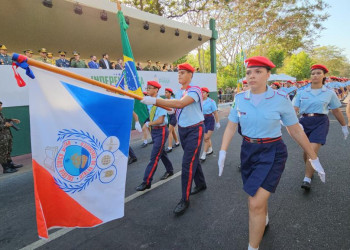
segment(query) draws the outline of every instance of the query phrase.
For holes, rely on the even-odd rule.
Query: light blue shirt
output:
[[[184,127],[186,127],[194,125],[204,120],[204,117],[202,109],[202,95],[201,91],[199,87],[194,87],[187,90],[178,90],[175,94],[175,99],[180,99],[184,96],[186,95],[190,97],[195,101],[182,109],[178,109],[176,112],[179,126]],[[190,84],[190,87],[192,87],[192,84]]]
[[[298,119],[292,104],[284,91],[275,91],[269,86],[262,101],[256,106],[254,106],[251,100],[251,95],[250,90],[237,94],[228,118],[231,122],[240,123],[243,135],[252,138],[274,138],[282,136],[280,119],[285,126],[290,126],[298,123]]]
[[[203,101],[203,113],[204,115],[213,113],[214,112],[218,109],[217,108],[216,104],[214,100],[208,97],[207,99]]]
[[[321,114],[328,114],[330,109],[335,109],[340,107],[341,103],[335,93],[331,90],[324,86],[318,90],[314,90],[309,87],[297,93],[292,102],[293,106],[298,107],[299,109],[299,113],[302,114],[316,113]]]
[[[167,125],[168,123],[167,111],[165,109],[158,107],[156,109],[155,115],[153,121],[156,121],[159,117],[164,116],[164,122],[161,124],[153,125],[156,126],[160,126]],[[151,108],[152,110],[153,105],[147,105],[148,111],[149,109],[149,115],[151,112]]]

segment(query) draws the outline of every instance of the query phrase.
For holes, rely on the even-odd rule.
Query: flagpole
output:
[[[144,98],[140,96],[133,93],[122,90],[110,85],[105,84],[89,78],[83,76],[63,69],[58,67],[41,62],[27,57],[27,61],[29,65],[49,71],[55,73],[69,77],[77,80],[91,84],[95,86],[100,87],[109,91],[123,95],[139,100],[140,100]],[[158,106],[169,111],[171,111],[171,109],[166,107],[160,106]]]

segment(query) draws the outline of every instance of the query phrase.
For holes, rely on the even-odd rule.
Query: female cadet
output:
[[[327,89],[324,85],[326,79],[325,75],[329,70],[323,65],[313,65],[311,68],[311,85],[303,90],[299,91],[292,102],[296,112],[301,115],[299,122],[303,127],[305,132],[308,137],[314,151],[318,153],[321,146],[325,144],[329,128],[329,120],[327,115],[330,108],[333,114],[342,126],[342,130],[345,140],[349,133],[344,117],[340,109],[341,104],[334,91]],[[311,181],[314,171],[307,160],[306,152],[304,152],[305,172],[305,177],[300,187],[306,190],[310,190],[311,186]]]
[[[200,151],[203,139],[204,127],[203,122],[204,118],[202,110],[202,96],[200,88],[191,84],[193,75],[195,70],[189,63],[185,63],[178,65],[178,78],[179,82],[182,86],[180,90],[175,94],[175,99],[163,99],[146,96],[141,102],[145,104],[159,105],[177,109],[175,113],[176,113],[179,129],[178,128],[181,143],[184,153],[182,161],[182,173],[181,177],[182,189],[182,198],[175,208],[174,211],[175,215],[180,215],[185,212],[189,205],[189,198],[190,194],[195,194],[207,188],[202,169],[199,160]],[[192,192],[190,191],[193,179],[196,185]]]
[[[164,150],[168,153],[172,151],[173,144],[173,137],[175,140],[175,144],[174,146],[175,148],[179,146],[180,144],[180,143],[177,136],[175,128],[177,124],[176,116],[174,112],[174,114],[169,114],[168,112],[169,118],[169,130],[168,145],[167,149]],[[166,88],[165,91],[165,98],[168,99],[174,99],[174,94],[172,89],[170,88]]]
[[[243,183],[243,189],[248,193],[249,217],[249,244],[248,249],[258,249],[261,240],[268,221],[267,211],[268,201],[271,193],[275,192],[286,163],[287,157],[287,149],[281,138],[281,126],[280,121],[282,120],[287,129],[290,134],[308,154],[313,165],[322,176],[324,175],[322,167],[305,134],[299,125],[298,120],[291,103],[287,96],[281,91],[275,91],[266,85],[270,75],[270,69],[276,67],[273,63],[265,57],[258,56],[250,58],[245,61],[247,65],[246,78],[250,86],[250,90],[237,94],[229,116],[229,120],[224,134],[218,162],[219,168],[219,176],[221,176],[228,147],[236,130],[238,122],[240,123],[243,137],[241,149],[241,172]]]
[[[274,82],[269,86],[273,89],[276,90],[280,89],[280,84],[278,82]]]
[[[206,159],[206,155],[209,155],[213,153],[212,145],[211,141],[211,137],[214,130],[214,125],[216,129],[220,129],[220,125],[218,113],[216,104],[214,100],[208,97],[209,95],[209,89],[205,87],[203,87],[202,89],[201,87],[203,99],[203,108],[205,133],[204,136],[204,147],[202,155],[200,159],[203,163]]]

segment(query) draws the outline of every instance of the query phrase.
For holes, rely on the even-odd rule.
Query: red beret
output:
[[[185,70],[193,73],[195,70],[191,65],[187,63],[183,63],[183,64],[178,65],[178,69],[181,70]]]
[[[280,86],[280,83],[278,82],[274,82],[271,84],[278,86]]]
[[[161,88],[161,86],[158,82],[154,81],[149,81],[148,80],[147,85],[153,86],[159,89]]]
[[[202,88],[201,89],[203,93],[203,91],[209,93],[210,92],[208,88],[204,87]]]
[[[247,84],[247,81],[245,80],[243,80],[243,84]]]
[[[320,69],[324,71],[324,73],[328,73],[329,72],[327,68],[325,67],[327,66],[321,65],[312,65],[311,68],[311,70]]]
[[[247,68],[254,67],[265,67],[270,69],[275,68],[275,66],[268,58],[260,56],[254,56],[256,57],[252,57],[245,60],[246,65],[247,63]]]
[[[167,92],[173,93],[173,90],[170,88],[165,88],[165,91],[169,91]]]

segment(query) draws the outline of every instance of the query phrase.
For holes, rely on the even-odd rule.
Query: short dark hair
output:
[[[90,58],[94,57],[96,55],[91,55]]]
[[[102,57],[106,57],[104,56],[108,55],[108,53],[104,53],[103,52]]]
[[[2,105],[3,104],[0,100],[0,104]]]

